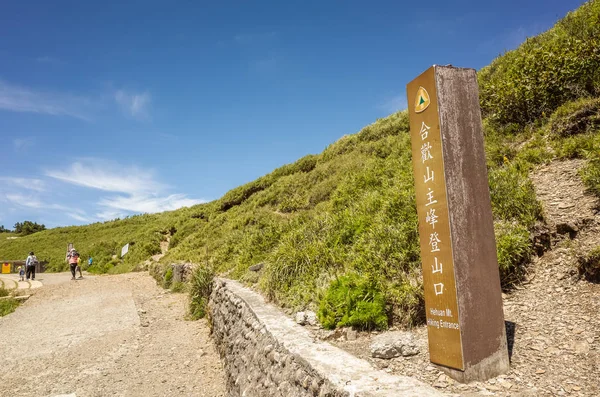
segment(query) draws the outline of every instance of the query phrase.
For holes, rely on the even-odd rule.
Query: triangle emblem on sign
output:
[[[419,87],[415,100],[415,112],[418,113],[422,112],[427,109],[431,101],[428,92],[423,87]]]

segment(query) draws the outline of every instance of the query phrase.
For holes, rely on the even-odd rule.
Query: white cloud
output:
[[[19,207],[22,207],[36,209],[49,209],[63,211],[67,212],[69,214],[85,214],[85,212],[79,209],[58,204],[48,203],[41,201],[37,195],[25,195],[18,193],[8,193],[4,195],[5,200]]]
[[[28,178],[6,177],[0,177],[0,182],[8,185],[14,187],[36,191],[40,192],[45,190],[45,184],[42,180],[33,178]]]
[[[95,220],[87,216],[78,214],[79,213],[68,212],[67,215],[73,219],[74,219],[81,222],[87,223],[91,223],[95,222]]]
[[[174,194],[164,197],[142,196],[118,196],[100,199],[99,204],[108,208],[115,210],[120,210],[141,213],[153,213],[174,210],[183,207],[187,207],[206,202],[203,200],[191,199],[182,194]]]
[[[8,193],[4,195],[5,200],[17,206],[37,209],[44,207],[44,205],[38,198],[28,195],[24,195],[17,193]]]
[[[83,162],[77,162],[67,169],[60,171],[47,171],[46,175],[70,184],[111,192],[122,193],[122,194],[110,197],[102,197],[97,204],[105,209],[95,215],[99,218],[104,220],[120,218],[132,213],[152,213],[178,209],[206,202],[202,200],[189,198],[183,194],[164,194],[167,186],[156,181],[152,172],[135,167],[126,168],[114,163],[111,167],[106,167],[107,161],[96,159]],[[94,165],[89,163],[103,164],[103,166]]]
[[[89,109],[91,102],[88,98],[67,94],[38,91],[15,85],[10,84],[0,80],[0,109],[16,112],[26,112],[51,115],[56,116],[66,116],[85,120],[89,120]]]
[[[147,119],[149,116],[149,109],[151,102],[151,96],[148,92],[140,93],[130,93],[123,90],[118,90],[115,94],[115,100],[125,113],[137,119]]]
[[[122,211],[107,210],[100,212],[96,213],[96,217],[101,220],[104,221],[108,221],[113,220],[119,218],[123,218],[127,216],[127,213]]]
[[[156,192],[162,190],[165,186],[155,181],[152,172],[135,167],[124,168],[118,165],[107,166],[105,165],[101,166],[79,162],[74,162],[69,169],[63,171],[55,170],[46,171],[47,176],[75,185],[107,191],[134,194],[142,194]],[[88,162],[95,162],[106,164],[106,161],[97,159]]]
[[[402,110],[407,108],[407,101],[405,95],[398,95],[389,99],[383,103],[379,105],[379,108],[387,112],[392,113]]]

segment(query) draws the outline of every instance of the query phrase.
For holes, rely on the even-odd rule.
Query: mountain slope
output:
[[[160,251],[160,242],[170,237],[170,247],[160,263],[187,261],[213,267],[219,272],[257,286],[280,304],[296,308],[315,307],[335,297],[336,287],[364,291],[346,309],[349,315],[357,314],[359,327],[372,328],[383,316],[405,326],[423,321],[423,301],[407,111],[402,111],[379,120],[353,135],[346,135],[317,155],[310,155],[247,184],[234,189],[213,202],[162,214],[136,216],[127,219],[79,227],[57,228],[14,240],[0,240],[0,259],[22,258],[31,250],[50,262],[50,269],[63,269],[66,244],[72,241],[84,256],[91,255],[95,258],[94,272],[120,272],[130,270]],[[509,288],[521,280],[534,249],[540,242],[530,236],[543,222],[543,208],[537,200],[529,174],[537,166],[559,159],[579,158],[585,161],[582,173],[589,189],[600,194],[600,98],[600,52],[600,0],[587,3],[560,21],[554,28],[500,57],[479,72],[489,177],[501,275],[504,287]],[[129,254],[122,260],[114,257],[125,243],[133,243]],[[247,268],[263,262],[264,268],[258,273]],[[348,284],[332,283],[342,275]]]

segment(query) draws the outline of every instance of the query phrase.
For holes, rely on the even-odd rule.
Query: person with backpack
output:
[[[70,266],[70,270],[72,275],[72,279],[70,280],[75,280],[76,278],[76,270],[78,263],[79,255],[77,251],[76,251],[73,247],[69,253],[68,252],[67,259]]]
[[[26,260],[26,280],[29,280],[31,276],[31,279],[33,282],[35,279],[35,274],[36,266],[37,266],[39,262],[33,251],[28,254],[29,255]]]

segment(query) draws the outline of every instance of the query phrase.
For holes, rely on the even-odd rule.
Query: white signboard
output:
[[[121,257],[125,256],[126,253],[127,255],[129,248],[129,244],[126,244],[126,245],[122,247],[121,256]]]

